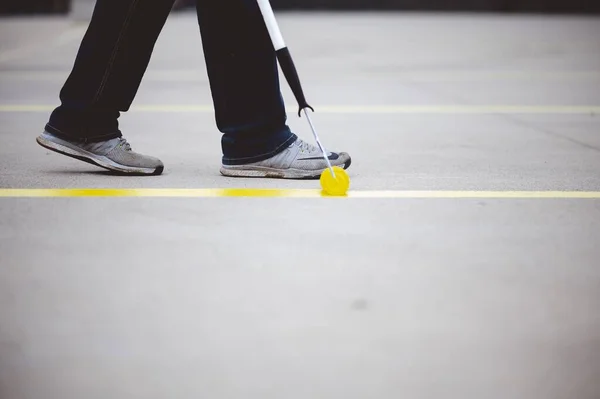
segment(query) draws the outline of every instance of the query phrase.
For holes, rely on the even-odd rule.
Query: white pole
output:
[[[257,0],[260,9],[266,24],[271,39],[276,52],[287,47],[285,43],[277,22],[269,0]],[[304,113],[308,121],[316,141],[322,152],[331,174],[334,179],[336,179],[336,177],[327,153],[324,147],[321,143],[318,136],[311,119],[306,109],[304,109]],[[221,1],[219,0],[209,0],[212,1]]]
[[[259,6],[264,19],[272,41],[274,47],[276,51],[280,50],[286,47],[284,40],[281,33],[271,6],[269,0],[257,0]],[[212,1],[221,1],[219,0],[209,0]]]

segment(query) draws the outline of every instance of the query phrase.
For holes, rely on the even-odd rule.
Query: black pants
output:
[[[231,165],[262,160],[276,154],[297,138],[286,125],[286,113],[280,89],[277,60],[256,0],[197,0],[197,13],[218,128],[222,135],[223,161]],[[155,43],[173,6],[174,0],[97,0],[92,18],[77,55],[73,69],[60,94],[61,104],[52,114],[46,127],[48,131],[68,138],[98,141],[122,136],[118,124],[119,113],[129,110],[150,60]]]

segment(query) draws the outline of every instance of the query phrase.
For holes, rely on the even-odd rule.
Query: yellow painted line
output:
[[[389,198],[424,199],[428,198],[449,199],[600,199],[600,191],[445,191],[440,191],[358,191],[350,193],[349,197],[360,198]]]
[[[541,105],[537,106],[521,105],[442,105],[420,106],[398,105],[385,106],[361,105],[333,105],[331,106],[318,106],[314,109],[317,113],[334,114],[600,114],[600,105],[563,106],[559,105]],[[131,112],[176,113],[213,113],[213,107],[209,105],[158,105],[139,105],[131,108]],[[55,106],[49,105],[36,105],[0,104],[0,112],[8,113],[33,112],[51,112]],[[286,109],[290,113],[296,113],[298,108],[291,106]]]
[[[397,106],[326,106],[317,108],[316,112],[348,114],[581,114],[600,113],[600,106],[531,106],[509,105],[484,105],[480,106],[458,105],[407,106]]]
[[[93,188],[74,188],[72,189],[0,189],[0,198],[66,198],[89,197],[121,197],[206,198],[231,198],[235,197],[258,198],[319,198],[328,197],[319,189],[265,189],[231,188],[179,189],[165,188],[149,189],[145,188],[133,189]],[[400,199],[549,199],[600,199],[600,191],[443,191],[379,190],[351,191],[343,198]]]
[[[596,80],[600,79],[600,71],[509,71],[493,71],[466,70],[462,71],[398,71],[382,74],[383,79],[389,82],[398,83],[405,81],[436,82],[466,82],[489,81],[551,81]],[[201,82],[208,83],[206,73],[200,70],[185,69],[157,70],[152,69],[145,74],[144,81],[168,82]],[[61,71],[0,71],[0,79],[4,80],[37,81],[60,81],[65,79],[71,71],[63,70]],[[334,81],[347,80],[364,82],[382,79],[376,76],[360,75],[350,75],[337,74],[330,78]],[[73,40],[70,35],[66,35],[60,42]],[[324,77],[320,76],[314,83],[318,84]],[[75,31],[71,34],[81,35],[79,31]]]
[[[317,190],[285,189],[247,189],[243,188],[195,189],[123,189],[101,188],[80,188],[76,189],[0,189],[0,197],[11,197],[15,198],[36,197],[165,197],[176,198],[181,197],[204,198],[227,197],[320,197],[321,193]]]
[[[32,112],[50,112],[57,106],[43,105],[36,105],[4,104],[0,104],[0,112],[5,113],[9,113]]]

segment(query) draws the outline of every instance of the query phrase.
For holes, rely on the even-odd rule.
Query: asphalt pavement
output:
[[[36,143],[72,64],[85,26],[60,17],[0,20],[0,399],[263,398],[376,398],[597,399],[600,395],[600,312],[600,18],[568,16],[388,13],[277,13],[314,113],[313,120],[327,148],[352,154],[351,188],[347,198],[320,197],[319,182],[224,178],[219,175],[221,137],[215,125],[198,28],[193,13],[174,14],[166,24],[132,110],[121,117],[121,128],[135,150],[161,157],[167,169],[158,177],[121,177],[42,149]],[[292,93],[283,86],[291,128],[305,139],[313,140],[306,121],[297,117]]]

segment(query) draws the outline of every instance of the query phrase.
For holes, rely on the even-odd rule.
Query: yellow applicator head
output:
[[[333,196],[345,196],[347,193],[350,186],[350,179],[347,173],[342,167],[335,166],[330,169],[327,169],[322,172],[320,179],[321,186],[323,191],[326,195]]]

